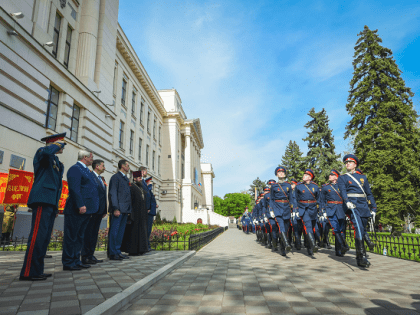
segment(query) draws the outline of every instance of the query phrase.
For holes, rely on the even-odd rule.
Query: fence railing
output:
[[[227,227],[220,227],[210,231],[191,235],[188,237],[177,234],[173,236],[163,236],[158,238],[156,237],[150,239],[151,248],[156,251],[177,250],[197,250],[211,241],[217,236],[229,228]],[[26,251],[27,243],[27,238],[15,238],[7,242],[0,243],[0,251]],[[62,237],[52,237],[47,250],[54,251],[62,251]],[[106,251],[108,244],[108,237],[100,237],[97,242],[96,249],[98,251]]]
[[[383,235],[379,233],[373,232],[369,232],[370,238],[375,245],[372,251],[366,246],[366,251],[373,253],[385,255],[392,257],[409,260],[420,261],[420,238],[413,236],[403,236]],[[354,234],[354,230],[348,227],[347,226],[346,233],[346,241],[349,247],[355,248]],[[330,232],[330,242],[335,245],[335,238]]]

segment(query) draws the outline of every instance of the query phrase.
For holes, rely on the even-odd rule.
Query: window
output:
[[[161,142],[161,126],[159,126],[159,145],[163,144]]]
[[[154,120],[153,131],[153,139],[157,140],[156,139],[156,116],[154,116]]]
[[[158,174],[160,174],[160,154],[158,157]]]
[[[132,105],[131,112],[133,116],[135,115],[135,111],[136,95],[136,91],[134,88],[134,91],[132,93]]]
[[[181,179],[184,179],[185,177],[185,170],[184,163],[182,163],[181,166]]]
[[[148,167],[149,161],[149,145],[146,145],[146,164]]]
[[[150,116],[151,116],[150,112],[148,112],[147,119],[147,131],[150,135]]]
[[[142,140],[143,139],[139,138],[139,143],[138,154],[138,158],[139,162],[141,162],[142,154],[141,156],[142,150]]]
[[[46,115],[46,128],[48,128],[54,130],[56,129],[56,125],[58,106],[59,93],[57,90],[50,86],[48,90],[47,112]]]
[[[57,57],[57,53],[59,40],[59,36],[61,24],[61,16],[57,14],[56,15],[54,28],[53,41],[53,47],[52,54],[53,54],[56,59]]]
[[[155,152],[153,149],[152,158],[152,170],[155,170]]]
[[[121,103],[125,108],[126,104],[125,106],[126,95],[127,81],[125,75],[124,76],[124,77],[122,81],[122,88]]]
[[[76,105],[73,105],[73,110],[71,122],[70,137],[71,140],[75,142],[77,142],[78,134],[79,121],[80,113],[80,107]]]
[[[141,103],[140,114],[140,124],[144,125],[143,124],[143,120],[144,106],[144,101],[145,100],[141,99]]]
[[[130,130],[130,147],[129,149],[130,155],[133,155],[133,151],[134,147],[133,149],[134,143],[133,144],[134,140],[134,131],[132,130]]]
[[[124,124],[121,120],[120,122],[119,135],[119,148],[123,149],[124,135]]]
[[[65,49],[64,64],[66,68],[68,68],[70,52],[71,44],[72,29],[69,26],[68,28],[66,38]]]
[[[68,2],[68,4],[71,10],[71,15],[75,21],[77,18],[77,13],[71,4]]]
[[[116,96],[117,84],[118,67],[118,63],[116,62],[115,61],[114,72],[114,76],[113,89],[113,93],[114,97]]]

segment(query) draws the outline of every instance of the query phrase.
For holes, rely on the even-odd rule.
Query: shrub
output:
[[[416,228],[412,228],[411,230],[411,234],[412,232],[413,234],[416,232]]]
[[[177,220],[175,215],[172,221],[172,223],[177,224]]]
[[[161,224],[162,222],[160,214],[160,212],[157,212],[155,220],[155,224]]]

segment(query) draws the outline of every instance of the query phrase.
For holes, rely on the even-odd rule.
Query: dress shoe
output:
[[[119,254],[119,256],[123,259],[129,259],[129,257],[128,256],[123,254]]]
[[[82,264],[87,265],[97,264],[96,263],[96,261],[89,259],[85,259],[87,260],[82,260]]]
[[[52,258],[52,255],[45,255],[44,258]]]
[[[123,258],[118,255],[119,256],[115,255],[111,255],[109,258],[109,260],[123,260]]]
[[[67,270],[72,271],[80,270],[82,269],[78,266],[63,266],[63,270]]]
[[[43,273],[45,274],[41,274],[41,276],[47,278],[52,276],[52,274],[47,274]]]
[[[35,276],[29,277],[21,276],[20,275],[19,280],[24,281],[37,281],[46,280],[46,278],[41,275],[42,276]]]
[[[99,260],[94,256],[92,256],[92,260],[96,262],[97,263],[102,263],[103,261],[104,260]]]
[[[78,267],[82,268],[86,268],[86,269],[91,267],[91,265],[87,264],[82,264],[84,263],[77,265]]]

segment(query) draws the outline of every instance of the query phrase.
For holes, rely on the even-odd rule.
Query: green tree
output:
[[[258,178],[254,180],[250,186],[250,189],[248,190],[250,197],[251,195],[252,200],[255,200],[255,188],[257,188],[257,194],[262,191],[265,186],[267,186],[266,182],[259,179],[259,177],[256,177]]]
[[[281,165],[286,167],[288,174],[287,176],[289,180],[293,178],[300,182],[304,173],[305,166],[303,154],[300,150],[298,145],[295,141],[290,141],[286,148],[283,156],[281,160]]]
[[[401,224],[404,224],[404,218],[410,214],[414,216],[416,224],[420,226],[420,209],[419,198],[420,176],[419,146],[420,132],[416,126],[418,115],[414,109],[411,97],[414,95],[401,77],[401,72],[392,56],[392,51],[380,44],[383,40],[377,35],[377,30],[373,31],[366,26],[363,31],[358,34],[359,38],[355,46],[355,52],[353,61],[354,73],[350,86],[348,101],[345,107],[352,118],[346,127],[345,138],[355,136],[354,141],[355,153],[359,158],[363,172],[367,174],[378,208],[378,216],[382,224],[391,225],[395,231],[401,230]]]
[[[315,178],[314,181],[321,185],[328,180],[328,175],[331,169],[335,169],[339,170],[342,168],[342,164],[340,160],[341,154],[337,155],[335,152],[334,138],[332,134],[332,131],[329,127],[329,120],[324,108],[319,112],[315,112],[313,107],[308,114],[312,119],[307,123],[305,124],[305,128],[309,129],[307,138],[302,139],[308,143],[308,150],[306,159],[307,166],[313,170],[315,174]]]
[[[248,205],[253,201],[252,197],[248,194],[238,193],[229,193],[224,196],[223,202],[224,212],[227,214],[222,214],[228,216],[233,216],[236,218],[240,217],[244,213],[245,209],[246,206],[250,206]]]
[[[221,198],[217,196],[214,196],[213,198],[214,212],[219,214],[222,215],[226,216],[226,214],[224,212],[224,200]]]

